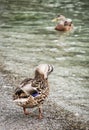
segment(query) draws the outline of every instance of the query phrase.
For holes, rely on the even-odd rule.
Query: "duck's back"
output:
[[[38,106],[38,105],[43,103],[45,99],[48,95],[49,94],[49,90],[48,81],[46,80],[39,80],[39,81],[35,79],[26,79],[24,80],[23,80],[18,88],[16,88],[16,89],[13,96],[14,101],[18,104],[17,105],[24,107],[33,107]]]

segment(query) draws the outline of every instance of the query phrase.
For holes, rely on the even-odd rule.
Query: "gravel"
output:
[[[0,130],[89,130],[89,121],[85,121],[78,118],[80,117],[78,117],[72,113],[66,110],[60,106],[59,106],[49,98],[44,102],[43,107],[43,119],[41,119],[41,120],[37,118],[38,113],[38,109],[31,109],[31,113],[30,115],[24,115],[21,107],[17,106],[13,103],[12,96],[14,88],[16,87],[21,79],[22,78],[17,76],[19,75],[13,76],[14,75],[7,71],[2,71],[2,69],[1,68],[0,77],[0,110]],[[30,112],[30,109],[28,109],[29,110]]]

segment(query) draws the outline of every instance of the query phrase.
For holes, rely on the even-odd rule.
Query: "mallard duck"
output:
[[[48,76],[53,70],[53,66],[48,64],[40,64],[40,65],[36,67],[35,71],[35,75],[34,78],[28,78],[24,80],[23,80],[19,86],[19,87],[16,88],[13,95],[13,99],[16,104],[22,107],[25,115],[29,114],[26,109],[27,108],[31,108],[38,107],[39,109],[39,117],[41,120],[42,116],[42,105],[47,96],[48,96],[49,92]]]
[[[58,15],[55,19],[51,20],[54,22],[58,22],[58,23],[55,28],[55,30],[60,31],[68,31],[72,29],[73,29],[73,24],[71,19],[67,18],[66,17],[62,15]]]

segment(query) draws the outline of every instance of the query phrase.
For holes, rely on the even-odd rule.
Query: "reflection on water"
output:
[[[71,0],[67,0],[63,2],[62,0],[49,0],[46,2],[43,0],[33,0],[33,3],[29,0],[23,1],[19,0],[13,1],[13,2],[9,0],[1,2],[0,7],[0,55],[1,63],[5,64],[5,69],[10,71],[14,74],[26,77],[33,74],[33,68],[37,65],[41,63],[49,63],[54,65],[54,70],[53,75],[50,76],[51,84],[51,90],[49,98],[64,108],[74,112],[74,113],[87,119],[88,119],[89,115],[89,41],[89,36],[88,38],[89,30],[89,10],[88,6],[89,2],[82,0],[83,1],[77,0],[76,3]],[[75,26],[73,31],[64,33],[58,32],[54,30],[55,24],[50,21],[59,13],[63,14],[67,17],[72,18]]]

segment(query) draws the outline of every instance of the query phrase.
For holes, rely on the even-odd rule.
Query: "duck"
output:
[[[30,113],[25,109],[30,108],[38,107],[39,111],[38,119],[39,118],[40,120],[43,116],[42,115],[42,105],[47,97],[48,97],[49,93],[49,88],[48,77],[51,73],[53,70],[53,66],[49,64],[42,64],[38,65],[35,69],[34,76],[34,78],[27,78],[22,81],[14,91],[13,96],[13,100],[16,104],[17,105],[23,108],[23,111],[25,115],[27,115]]]
[[[58,23],[55,28],[55,30],[60,31],[69,31],[73,29],[73,25],[72,20],[73,19],[67,18],[63,15],[58,15],[57,17],[52,20],[52,22],[58,22]]]

